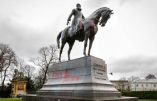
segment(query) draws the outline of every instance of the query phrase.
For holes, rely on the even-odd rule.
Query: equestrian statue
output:
[[[104,27],[111,15],[112,13],[113,15],[113,10],[107,7],[103,7],[98,9],[92,13],[89,17],[85,18],[82,13],[81,10],[81,6],[78,2],[78,4],[76,4],[76,8],[72,10],[71,14],[69,16],[67,22],[67,26],[69,23],[70,20],[71,22],[71,17],[74,16],[72,21],[71,26],[68,26],[58,34],[57,39],[57,44],[59,49],[60,47],[59,60],[60,62],[61,60],[61,55],[64,47],[67,42],[69,45],[68,56],[68,60],[70,60],[70,53],[72,48],[75,41],[76,40],[83,42],[84,40],[84,48],[83,53],[85,57],[86,55],[86,49],[88,41],[89,39],[89,43],[88,56],[90,55],[90,51],[96,34],[98,30],[98,24],[102,26],[100,27]],[[60,39],[61,41],[61,48],[60,45]]]

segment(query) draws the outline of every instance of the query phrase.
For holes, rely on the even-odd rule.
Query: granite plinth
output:
[[[37,95],[27,95],[22,99],[25,101],[76,101],[91,101],[110,101],[137,101],[137,98],[127,98],[121,97],[121,93],[117,91],[113,85],[108,79],[107,74],[107,66],[104,60],[91,56],[87,56],[89,57],[84,57],[68,61],[53,64],[53,65],[49,67],[48,72],[48,80],[46,84],[38,91],[37,90]],[[125,100],[123,100],[121,99],[125,99]],[[128,100],[126,100],[126,99],[130,99]]]

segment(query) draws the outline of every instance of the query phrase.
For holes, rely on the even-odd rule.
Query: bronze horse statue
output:
[[[70,60],[70,53],[72,48],[75,41],[76,40],[80,41],[84,41],[84,49],[83,53],[86,57],[86,46],[87,48],[88,38],[89,40],[89,46],[88,55],[90,55],[90,52],[92,45],[93,42],[96,34],[98,30],[98,25],[97,27],[98,23],[103,27],[106,23],[110,17],[111,14],[113,14],[113,10],[109,9],[111,8],[105,7],[101,7],[103,8],[100,8],[95,11],[88,17],[83,21],[83,28],[79,30],[76,34],[72,35],[71,32],[72,34],[71,30],[71,26],[69,26],[67,27],[58,34],[57,39],[58,48],[60,48],[59,61],[61,61],[61,57],[62,51],[66,42],[69,44],[68,56],[68,60]],[[60,46],[60,37],[61,39],[61,49]]]

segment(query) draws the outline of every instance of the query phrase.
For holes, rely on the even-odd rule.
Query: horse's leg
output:
[[[90,56],[90,52],[92,45],[93,42],[95,37],[94,36],[90,38],[89,41],[89,47],[88,52],[88,56]]]
[[[62,41],[62,44],[60,50],[59,60],[61,63],[61,57],[62,51],[66,42]]]
[[[73,41],[68,42],[69,46],[68,55],[68,60],[70,60],[70,53],[72,48],[75,41],[76,40],[71,40]]]
[[[84,44],[84,52],[83,53],[85,57],[86,55],[86,49],[88,41],[88,37],[86,33],[85,35],[85,39]]]

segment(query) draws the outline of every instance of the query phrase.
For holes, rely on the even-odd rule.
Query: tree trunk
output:
[[[2,90],[4,90],[4,86],[5,87],[4,85],[5,81],[7,74],[6,76],[7,70],[10,66],[11,62],[10,58],[11,60],[11,56],[9,59],[9,63],[5,70],[4,71],[4,77],[2,81]]]
[[[48,66],[47,64],[46,69],[44,74],[43,83],[42,82],[43,86],[46,80],[46,76],[48,69],[49,65]]]
[[[2,92],[4,89],[5,85],[4,85],[6,77],[6,72],[8,68],[9,67],[7,67],[4,72],[4,77],[2,81]]]

